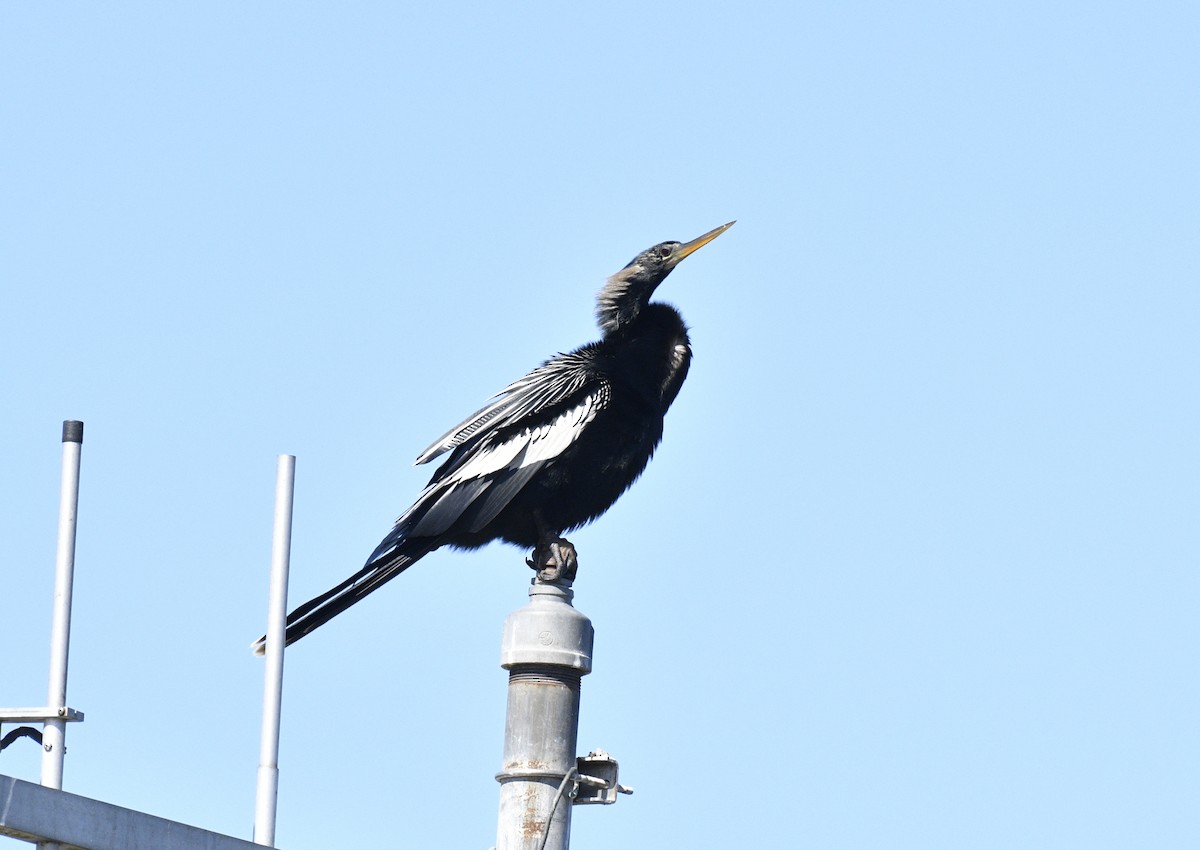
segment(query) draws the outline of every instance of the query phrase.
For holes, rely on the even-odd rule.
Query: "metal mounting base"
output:
[[[618,784],[618,761],[603,750],[594,750],[587,755],[577,759],[577,790],[572,802],[576,804],[611,804],[617,802],[617,794],[632,794],[634,789]]]

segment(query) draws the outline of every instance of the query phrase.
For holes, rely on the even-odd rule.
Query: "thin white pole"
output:
[[[68,664],[81,451],[84,424],[80,421],[68,420],[63,422],[62,440],[63,447],[54,595],[51,630],[49,683],[47,705],[53,709],[65,710]],[[41,785],[55,789],[62,789],[65,746],[65,718],[48,719],[43,725],[43,754],[41,768]]]
[[[266,633],[264,689],[260,757],[258,772],[253,840],[258,845],[274,847],[278,788],[278,763],[287,600],[287,591],[290,555],[295,466],[295,456],[281,454],[277,460],[277,468],[267,629]]]

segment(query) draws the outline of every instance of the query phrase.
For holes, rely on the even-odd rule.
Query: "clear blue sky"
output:
[[[86,421],[69,696],[88,719],[68,732],[67,790],[248,838],[252,824],[262,664],[247,650],[264,617],[275,455],[298,455],[291,600],[302,601],[357,568],[428,478],[410,460],[437,435],[545,357],[595,338],[592,297],[604,278],[649,244],[739,224],[685,263],[660,291],[692,324],[696,360],[647,475],[604,519],[573,536],[582,556],[576,603],[597,625],[596,672],[585,680],[580,749],[611,750],[636,796],[576,813],[575,847],[1193,848],[1199,846],[1200,362],[1200,14],[1193,3],[873,3],[448,4],[6,4],[0,15],[0,353],[4,406],[0,435],[2,705],[43,702],[62,419]],[[487,848],[493,843],[506,680],[498,664],[501,621],[526,598],[524,553],[498,544],[475,553],[440,552],[288,653],[278,843],[288,850],[347,846]],[[0,755],[0,772],[37,779],[36,749],[26,740]]]

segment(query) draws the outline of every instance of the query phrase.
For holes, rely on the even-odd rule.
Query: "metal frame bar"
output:
[[[247,841],[21,780],[0,774],[0,834],[30,842],[54,842],[65,848],[84,850],[230,850],[257,850],[260,846]]]

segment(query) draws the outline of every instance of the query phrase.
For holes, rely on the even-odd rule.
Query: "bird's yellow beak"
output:
[[[697,250],[710,242],[727,230],[732,227],[735,221],[731,221],[706,233],[699,237],[686,243],[681,244],[671,259],[671,263],[672,267]]]

